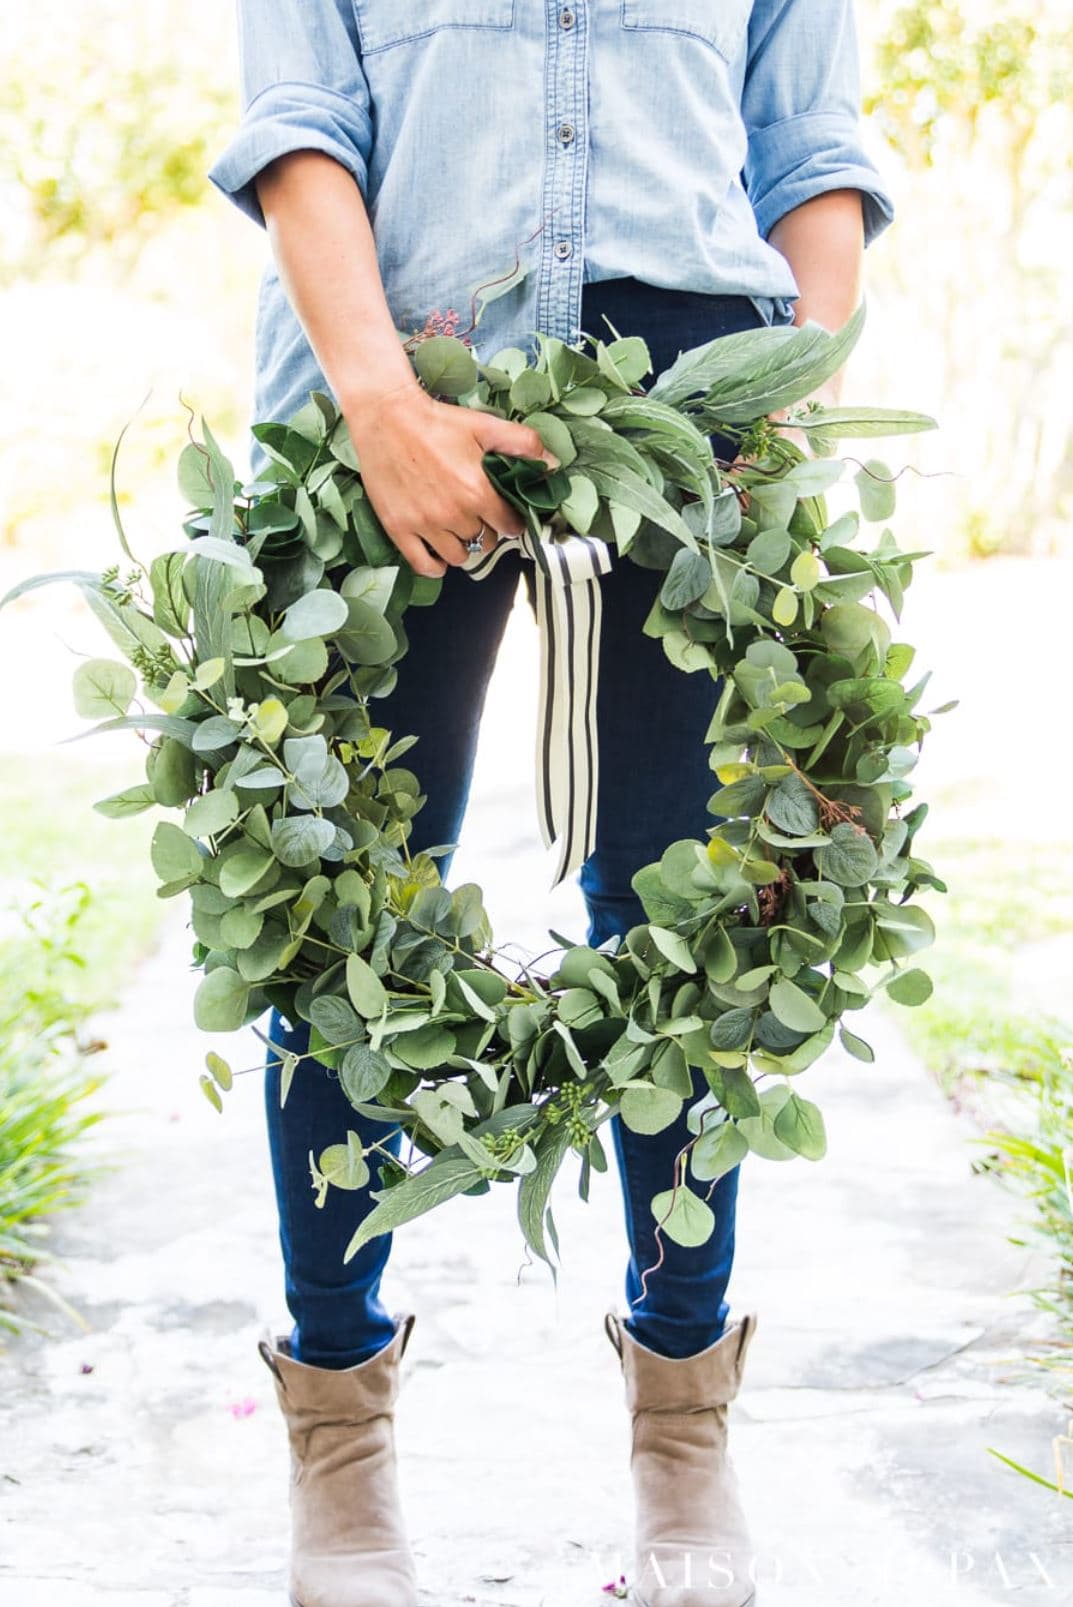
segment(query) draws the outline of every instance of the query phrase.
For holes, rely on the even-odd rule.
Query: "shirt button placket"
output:
[[[544,246],[542,254],[542,282],[538,305],[542,329],[570,343],[576,339],[580,322],[581,287],[583,276],[583,239],[587,160],[584,119],[587,107],[587,19],[584,0],[573,0],[569,5],[546,0],[546,40],[550,58],[546,80],[552,97],[545,114],[548,133],[544,191]]]

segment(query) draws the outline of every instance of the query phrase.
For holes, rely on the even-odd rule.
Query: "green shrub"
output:
[[[16,1279],[29,1280],[46,1293],[51,1292],[33,1276],[34,1265],[47,1259],[42,1243],[48,1231],[48,1217],[78,1202],[95,1168],[87,1163],[80,1142],[102,1115],[90,1102],[103,1080],[86,1069],[89,1056],[99,1047],[86,1032],[90,1005],[75,1000],[67,981],[86,964],[80,946],[91,901],[89,890],[82,882],[53,890],[38,882],[39,894],[15,912],[15,932],[0,942],[0,1297],[7,1295]],[[19,1329],[26,1322],[0,1298],[0,1328]]]
[[[1068,1344],[1073,1344],[1073,1049],[1042,1030],[1038,1035],[1035,1082],[1029,1082],[1023,1072],[1016,1078],[1018,1089],[1032,1091],[1022,1130],[993,1127],[978,1141],[989,1150],[979,1169],[988,1171],[1024,1196],[1030,1208],[1024,1237],[1011,1238],[1013,1244],[1042,1246],[1052,1269],[1047,1282],[1028,1291],[1031,1299],[1054,1317]],[[1072,1360],[1068,1350],[1054,1353],[1054,1365],[1068,1371]]]

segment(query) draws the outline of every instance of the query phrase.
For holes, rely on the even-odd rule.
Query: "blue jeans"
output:
[[[630,878],[678,838],[702,838],[712,821],[705,806],[714,786],[704,736],[721,688],[705,671],[685,674],[670,664],[659,641],[642,634],[642,625],[664,576],[623,557],[602,580],[603,612],[597,708],[599,762],[597,845],[578,873],[593,947],[646,919]],[[278,1064],[270,1052],[266,1084],[267,1117],[294,1355],[310,1365],[343,1369],[365,1360],[390,1341],[395,1326],[378,1293],[393,1235],[374,1238],[346,1265],[342,1255],[357,1225],[373,1205],[368,1188],[378,1186],[375,1154],[371,1157],[371,1185],[357,1192],[329,1189],[325,1206],[316,1209],[307,1159],[354,1129],[365,1144],[376,1138],[397,1156],[402,1139],[397,1127],[363,1118],[349,1104],[335,1075],[315,1061],[302,1061],[281,1112]],[[449,565],[436,604],[407,612],[409,646],[392,693],[374,703],[376,721],[397,733],[419,735],[416,766],[427,801],[412,822],[411,850],[458,841],[469,789],[486,691],[521,573],[533,606],[532,565],[510,552],[480,584]],[[707,1243],[687,1250],[656,1233],[650,1198],[673,1184],[675,1157],[688,1138],[686,1104],[678,1120],[656,1135],[635,1134],[613,1115],[610,1128],[620,1173],[629,1256],[626,1269],[627,1328],[641,1343],[666,1356],[685,1357],[711,1345],[725,1329],[739,1167],[723,1175],[708,1196],[717,1224]],[[721,334],[762,325],[763,319],[749,298],[662,289],[629,278],[585,284],[581,326],[592,335],[613,339],[600,315],[605,311],[619,334],[642,334],[651,350],[653,377],[681,351]],[[308,1046],[308,1027],[300,1022],[292,1030],[272,1011],[271,1041],[301,1054]],[[694,1097],[707,1089],[700,1070],[693,1069]],[[717,455],[731,456],[729,441],[713,437]],[[452,855],[438,861],[447,881]]]

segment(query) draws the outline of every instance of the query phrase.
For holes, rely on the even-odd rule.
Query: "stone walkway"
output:
[[[1009,1241],[1019,1209],[992,1181],[972,1175],[973,1131],[906,1053],[890,1018],[874,1012],[868,1035],[880,1051],[874,1068],[833,1056],[808,1073],[809,1091],[825,1109],[831,1147],[822,1163],[747,1161],[742,1176],[732,1308],[759,1313],[742,1393],[731,1409],[732,1444],[761,1557],[761,1607],[940,1607],[1000,1602],[1052,1607],[1073,1597],[1073,1532],[1068,1504],[1015,1474],[988,1453],[991,1446],[1047,1474],[1063,1417],[1018,1364],[1046,1331],[1024,1294],[1043,1269]],[[116,1016],[100,1022],[113,1072],[105,1137],[120,1162],[54,1236],[64,1263],[54,1279],[88,1324],[81,1332],[34,1300],[53,1336],[23,1338],[0,1357],[0,1604],[21,1607],[283,1607],[286,1546],[285,1438],[255,1340],[285,1317],[257,1075],[241,1079],[218,1117],[196,1088],[207,1041],[191,1028],[187,934],[174,919]],[[508,1191],[458,1201],[397,1234],[383,1292],[392,1305],[417,1310],[397,1420],[403,1492],[427,1607],[597,1607],[602,1585],[629,1565],[630,1493],[621,1375],[600,1318],[620,1297],[625,1248],[614,1165],[582,1205],[569,1170],[558,1183],[556,1214],[565,1262],[557,1294],[544,1267],[526,1263]],[[503,784],[512,766],[527,776],[530,731],[491,696],[484,759],[452,880],[481,879],[498,929],[534,952],[547,944],[548,926],[584,937],[580,900],[572,887],[546,893],[549,857],[537,853],[529,784]],[[251,1037],[247,1056],[222,1043],[236,1065],[255,1065],[260,1051]]]

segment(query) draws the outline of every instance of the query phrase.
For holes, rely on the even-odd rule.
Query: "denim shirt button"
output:
[[[572,245],[570,241],[566,240],[559,240],[554,247],[554,255],[561,260],[568,258],[572,253]]]
[[[570,122],[564,122],[559,125],[557,132],[559,140],[564,146],[570,144],[573,140],[575,136],[575,128]]]
[[[564,8],[559,15],[560,28],[569,29],[573,27],[576,19],[574,11],[568,8]]]

